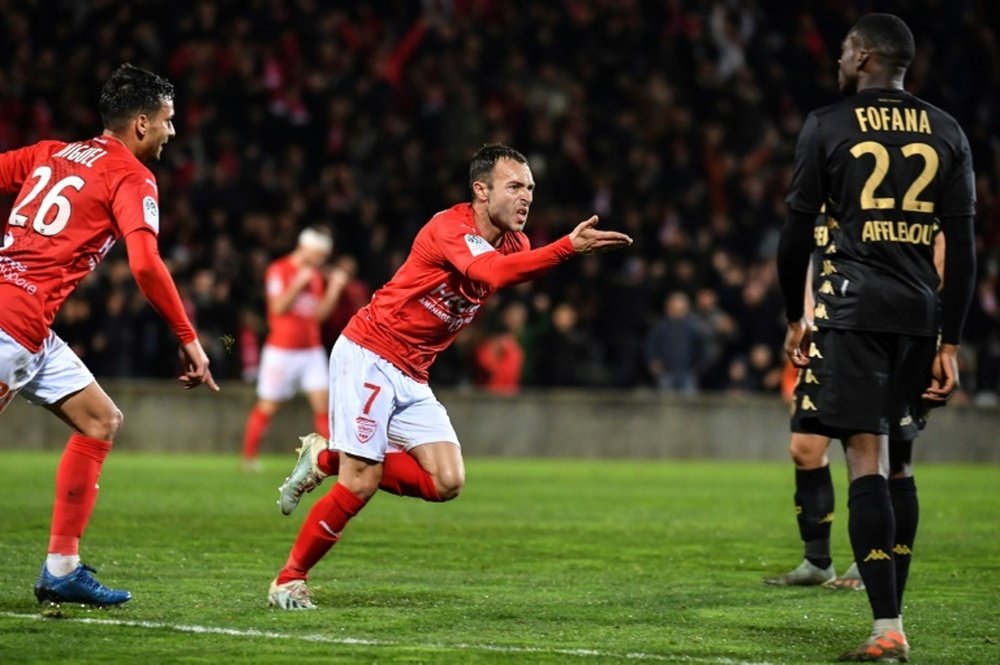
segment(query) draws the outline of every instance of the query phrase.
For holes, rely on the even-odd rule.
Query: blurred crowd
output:
[[[468,197],[467,160],[484,141],[503,141],[526,153],[538,184],[527,231],[534,245],[552,241],[592,213],[637,241],[629,252],[577,259],[536,282],[503,292],[436,365],[431,380],[438,385],[479,385],[503,394],[528,386],[647,387],[678,393],[776,391],[781,381],[784,320],[773,261],[797,132],[807,111],[838,99],[836,73],[840,42],[855,18],[868,11],[894,11],[911,25],[919,48],[906,87],[957,116],[971,142],[977,175],[978,287],[963,345],[965,387],[984,402],[1000,390],[1000,54],[997,3],[981,1],[585,0],[387,0],[358,3],[264,0],[120,3],[114,0],[0,0],[0,150],[48,138],[80,139],[100,132],[96,101],[101,84],[124,60],[163,74],[176,85],[177,133],[155,167],[161,192],[161,248],[220,378],[252,380],[265,327],[262,273],[269,261],[291,250],[299,230],[308,224],[328,224],[336,233],[335,259],[353,278],[325,332],[329,344],[350,315],[400,265],[418,228],[436,211]],[[177,343],[136,291],[120,246],[65,305],[56,328],[96,373],[105,376],[174,376]]]

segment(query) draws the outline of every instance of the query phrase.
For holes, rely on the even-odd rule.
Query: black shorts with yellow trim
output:
[[[810,365],[800,371],[792,405],[791,432],[842,438],[856,431],[885,434],[894,441],[913,441],[926,424],[927,411],[921,396],[931,382],[931,370],[937,347],[935,338],[876,332],[833,329],[813,330],[809,354]]]

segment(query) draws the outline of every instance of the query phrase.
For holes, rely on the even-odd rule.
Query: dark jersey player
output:
[[[800,133],[788,206],[790,214],[779,243],[778,267],[789,320],[785,351],[798,367],[807,367],[811,357],[822,358],[814,416],[802,420],[803,426],[818,433],[832,432],[844,441],[849,475],[849,534],[875,619],[872,634],[860,647],[842,654],[842,659],[856,661],[906,660],[909,648],[902,626],[900,607],[917,519],[917,501],[908,452],[896,457],[903,471],[887,482],[889,421],[901,402],[943,405],[957,386],[957,350],[973,285],[975,260],[973,242],[974,182],[969,144],[957,122],[947,113],[904,91],[903,78],[915,52],[912,34],[902,19],[889,14],[871,14],[861,18],[846,35],[839,63],[839,84],[847,99],[809,114]],[[816,276],[815,334],[803,320],[803,292],[811,252],[813,220],[823,205],[840,228]],[[946,241],[944,285],[940,293],[940,348],[936,350],[939,279],[933,261],[934,228],[939,224]]]
[[[781,586],[808,586],[821,585],[830,590],[864,590],[864,585],[854,561],[839,577],[835,571],[830,545],[830,535],[835,513],[834,488],[829,468],[828,445],[836,433],[816,434],[817,424],[812,422],[809,428],[803,426],[803,419],[812,419],[817,409],[819,382],[817,378],[823,359],[813,355],[808,368],[798,369],[789,363],[797,375],[789,399],[791,406],[791,435],[789,451],[795,466],[795,506],[797,523],[804,550],[803,561],[791,571],[764,579],[765,583]],[[913,404],[898,403],[902,411],[891,415],[889,439],[890,493],[905,487],[909,482],[896,483],[894,479],[908,476],[912,444],[926,423],[926,409],[918,398]],[[820,271],[827,250],[838,229],[834,222],[821,214],[815,229],[815,249],[809,269],[805,306],[807,317],[812,316],[815,300],[812,275]],[[904,533],[898,533],[896,556],[910,556],[913,532],[908,539]],[[944,247],[943,236],[937,233],[935,245],[935,263],[940,276]],[[829,281],[823,281],[827,289],[831,288]]]

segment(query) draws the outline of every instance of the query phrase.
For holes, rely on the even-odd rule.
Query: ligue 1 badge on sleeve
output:
[[[479,235],[473,234],[465,234],[464,239],[467,246],[471,253],[474,257],[495,250],[486,239]]]
[[[158,233],[159,229],[159,215],[157,201],[151,196],[145,196],[142,202],[144,221]]]

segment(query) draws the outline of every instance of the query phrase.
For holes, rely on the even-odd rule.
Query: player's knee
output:
[[[116,406],[112,405],[91,417],[88,422],[83,425],[81,432],[84,436],[109,441],[113,439],[122,426],[124,419],[123,413]]]
[[[358,498],[364,501],[368,501],[379,489],[379,476],[371,474],[362,475],[347,479],[342,477],[338,479],[338,482],[343,485]]]
[[[442,501],[448,501],[457,497],[460,493],[465,481],[464,470],[460,468],[443,469],[434,475],[434,480],[436,489]]]
[[[800,469],[817,469],[827,465],[828,463],[826,452],[826,446],[815,445],[811,440],[798,437],[793,437],[789,447],[789,453],[796,467]]]

